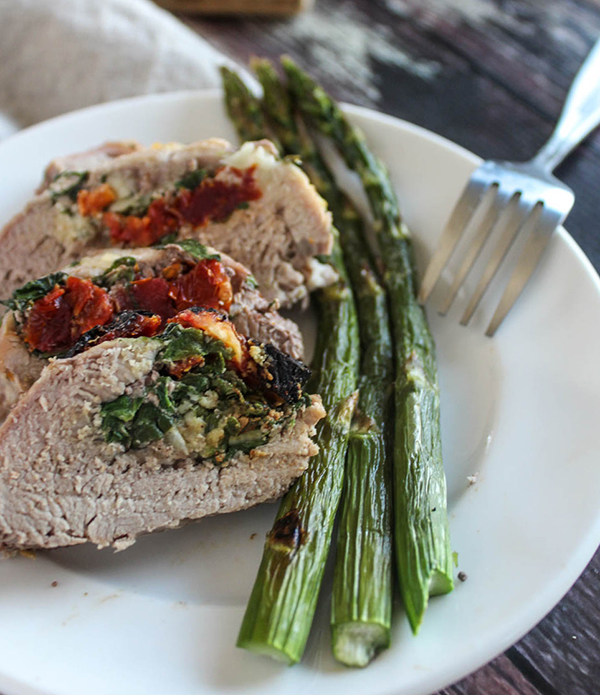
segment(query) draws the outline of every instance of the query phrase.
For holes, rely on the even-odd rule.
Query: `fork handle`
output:
[[[600,124],[600,40],[598,40],[590,52],[577,74],[568,93],[562,112],[553,134],[534,159],[532,163],[541,167],[546,171],[550,172],[564,160],[566,156]]]

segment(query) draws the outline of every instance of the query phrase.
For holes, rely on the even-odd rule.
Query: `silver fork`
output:
[[[422,304],[426,302],[476,210],[485,198],[489,204],[466,252],[450,288],[440,308],[440,313],[445,314],[452,304],[461,286],[502,215],[503,225],[499,240],[468,303],[460,322],[464,325],[468,323],[519,232],[525,229],[529,234],[485,335],[492,336],[528,282],[553,232],[564,220],[572,208],[575,198],[572,190],[552,175],[554,169],[600,122],[600,39],[594,46],[574,79],[557,125],[551,137],[535,158],[528,162],[520,163],[486,161],[473,173],[450,217],[427,269],[420,287],[419,300]]]

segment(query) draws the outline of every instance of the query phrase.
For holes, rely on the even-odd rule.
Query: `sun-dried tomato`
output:
[[[112,288],[110,292],[110,296],[112,300],[115,309],[115,313],[117,314],[123,311],[130,310],[135,310],[135,302],[128,287],[123,285],[119,285]]]
[[[184,224],[189,224],[194,227],[203,227],[211,221],[220,222],[224,221],[239,207],[260,198],[263,194],[257,184],[255,174],[256,164],[244,170],[231,167],[226,170],[232,175],[230,180],[219,178],[205,178],[194,190],[182,189],[174,194],[155,199],[150,205],[146,214],[141,217],[110,212],[105,212],[102,217],[104,225],[108,228],[111,240],[115,245],[130,246],[151,246],[167,234],[175,232]]]
[[[38,350],[45,353],[53,353],[65,350],[72,346],[82,334],[92,328],[109,322],[113,315],[113,307],[105,289],[95,286],[91,281],[69,276],[66,281],[64,288],[57,286],[44,297],[36,301],[28,312],[24,327],[24,337],[31,350]]]
[[[233,299],[233,291],[230,279],[221,263],[215,259],[206,259],[198,262],[195,268],[187,274],[179,276],[171,285],[170,296],[174,299],[178,311],[197,306],[210,308],[228,312]]]
[[[118,303],[125,308],[136,308],[153,312],[166,320],[174,316],[177,312],[194,306],[229,311],[234,296],[230,279],[221,263],[215,259],[206,259],[198,262],[192,270],[169,281],[163,277],[143,279],[133,282],[127,292],[130,297],[129,303],[122,297]],[[175,264],[180,271],[184,268],[181,264]],[[175,266],[170,266],[172,271]]]
[[[38,350],[45,353],[67,348],[71,341],[71,308],[65,297],[65,290],[57,285],[45,296],[37,300],[30,310],[24,328],[24,337],[31,350]]]
[[[108,323],[113,318],[113,307],[109,296],[106,290],[93,284],[90,280],[83,280],[72,276],[66,279],[66,298],[72,309],[72,336],[75,341],[85,332],[96,326]]]
[[[173,206],[184,221],[195,227],[205,226],[209,221],[221,222],[226,220],[240,205],[259,199],[262,195],[255,178],[256,164],[244,170],[231,167],[229,171],[237,180],[231,181],[215,178],[204,179],[198,187],[191,191],[184,189],[177,195]]]
[[[130,215],[123,215],[111,212],[104,213],[102,220],[107,227],[113,244],[125,246],[150,246],[154,244],[167,234],[176,231],[181,225],[181,221],[174,211],[168,208],[165,199],[161,198],[152,202],[146,215],[142,217],[138,217]]]
[[[163,278],[149,278],[132,282],[130,291],[135,307],[139,309],[149,311],[160,316],[164,320],[170,318],[176,314],[175,304],[171,296],[171,284]]]
[[[78,210],[80,215],[85,216],[91,216],[103,211],[112,203],[116,200],[117,196],[115,191],[109,184],[103,184],[91,190],[84,189],[79,191],[77,197]]]

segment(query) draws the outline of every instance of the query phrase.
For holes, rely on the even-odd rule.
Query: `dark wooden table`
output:
[[[243,61],[256,54],[274,57],[287,52],[322,80],[325,86],[340,99],[368,106],[409,120],[447,137],[486,158],[528,159],[550,134],[571,79],[594,41],[600,36],[600,2],[579,0],[318,0],[315,12],[289,21],[238,19],[182,19],[230,56]],[[584,573],[562,602],[524,639],[481,670],[443,691],[443,695],[593,695],[600,694],[600,556],[598,552]],[[599,271],[600,259],[600,131],[573,154],[557,173],[577,194],[577,203],[567,222],[568,229]]]

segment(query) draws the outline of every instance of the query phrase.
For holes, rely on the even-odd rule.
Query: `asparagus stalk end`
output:
[[[346,666],[353,667],[366,667],[378,653],[390,646],[390,633],[389,626],[375,623],[355,622],[335,624],[332,630],[332,646],[335,659]]]
[[[299,660],[298,655],[292,655],[271,643],[267,642],[260,636],[255,639],[252,636],[244,637],[239,636],[236,646],[261,656],[269,657],[274,660],[289,666],[295,665]]]

